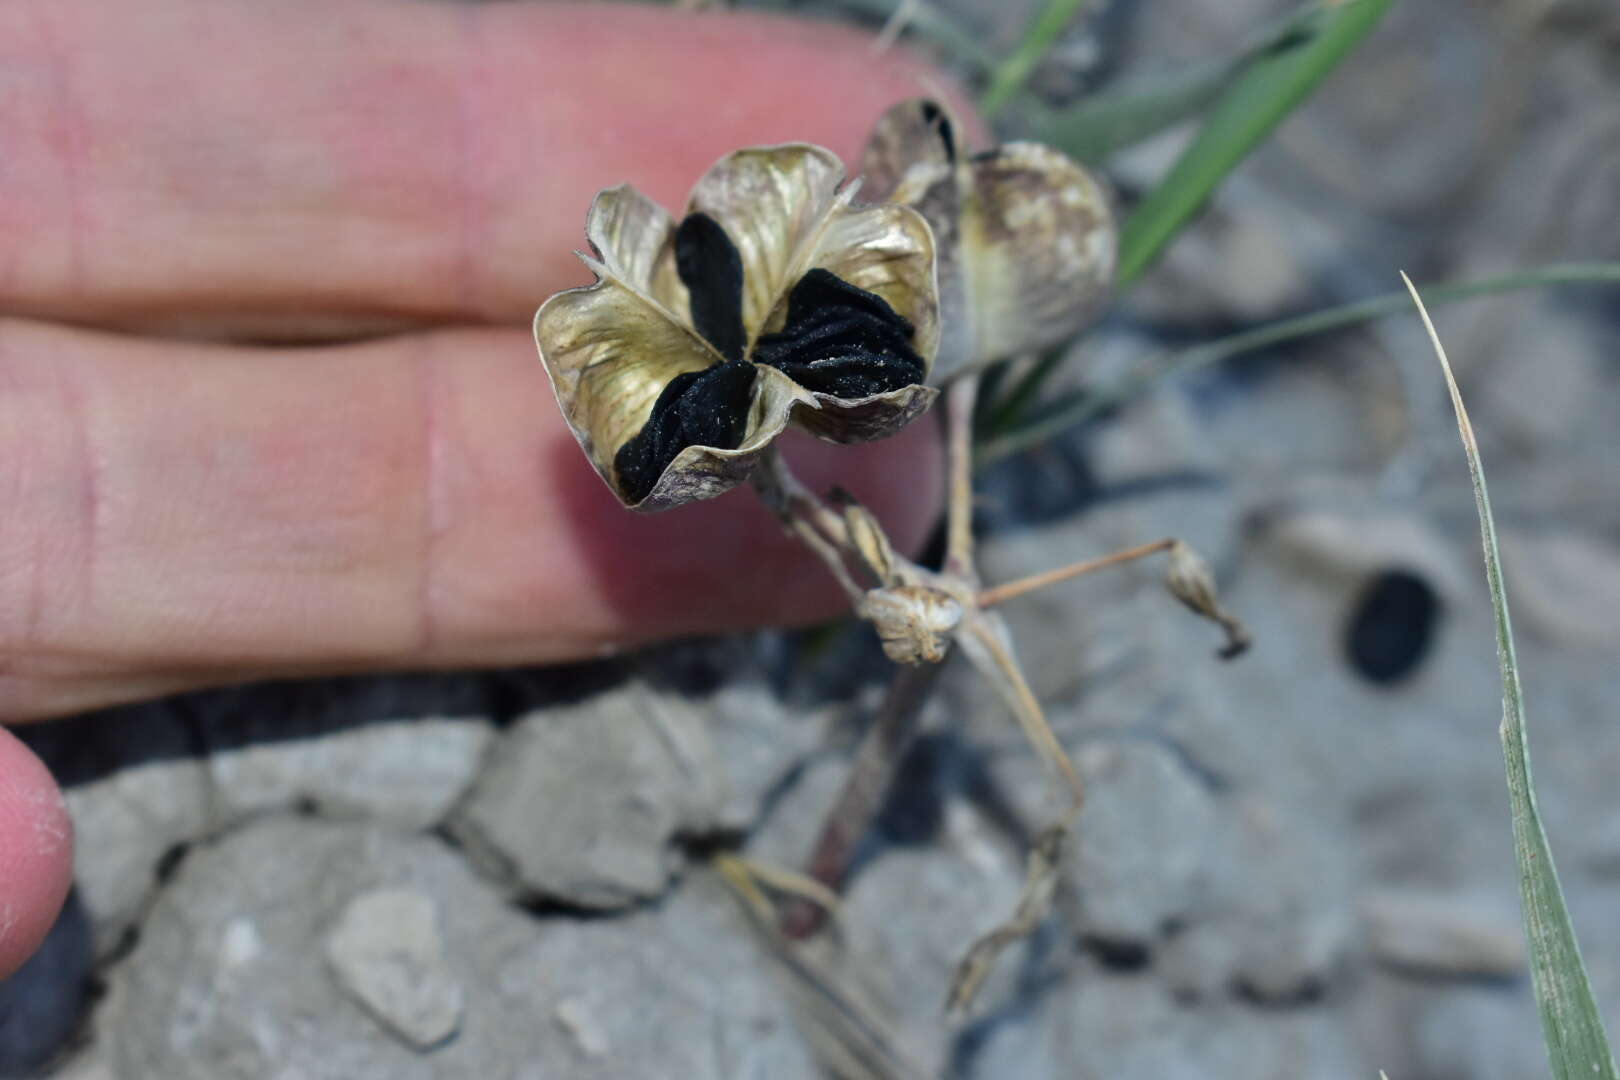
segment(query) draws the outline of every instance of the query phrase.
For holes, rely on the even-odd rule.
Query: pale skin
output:
[[[161,0],[11,0],[0,8],[0,696],[0,721],[26,722],[210,684],[307,673],[546,662],[581,658],[672,635],[811,620],[845,605],[831,580],[746,491],[654,517],[623,512],[564,429],[527,328],[540,299],[590,279],[570,253],[583,245],[583,213],[597,189],[628,180],[672,208],[711,161],[739,146],[801,139],[825,144],[849,161],[882,108],[900,98],[945,92],[936,74],[899,52],[874,59],[869,40],[836,28],[759,17],[691,15],[619,5],[465,5],[413,0]],[[49,773],[16,739],[0,729],[0,977],[32,954],[58,910],[71,878],[71,830]],[[940,468],[927,421],[885,444],[855,449],[794,445],[807,484],[843,483],[877,512],[900,544],[915,544],[939,509]]]

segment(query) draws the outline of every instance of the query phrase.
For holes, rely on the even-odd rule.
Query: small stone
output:
[[[451,846],[433,836],[352,822],[282,815],[245,825],[191,851],[160,891],[133,951],[106,973],[108,993],[95,1014],[95,1045],[120,1077],[172,1080],[433,1080],[438,1077],[496,1077],[514,1080],[622,1080],[629,1077],[804,1080],[820,1075],[797,1032],[777,974],[731,895],[708,875],[694,874],[662,902],[614,918],[539,917],[505,901]],[[384,923],[404,923],[410,937],[429,931],[455,973],[465,1003],[455,1035],[426,1053],[362,1011],[322,945],[352,925],[362,955],[398,935],[373,929]],[[412,898],[382,901],[384,919],[366,915],[378,892]]]
[[[776,791],[784,776],[821,744],[825,730],[835,721],[842,706],[789,708],[762,680],[738,674],[733,668],[731,681],[700,702],[704,726],[723,774],[718,788],[719,800],[713,811],[713,825],[720,829],[744,831],[755,826],[767,799]]]
[[[433,901],[421,893],[398,889],[367,892],[352,899],[326,941],[326,956],[341,985],[384,1026],[418,1049],[429,1049],[451,1037],[459,1027],[464,1001],[463,990],[446,964]]]
[[[1368,949],[1376,959],[1396,970],[1430,977],[1508,979],[1526,973],[1525,945],[1517,921],[1497,914],[1467,897],[1381,889],[1364,897],[1360,908],[1366,928]]]
[[[324,815],[379,819],[412,828],[428,828],[443,820],[475,776],[493,732],[489,723],[476,719],[440,717],[369,723],[312,733],[296,738],[266,736],[245,741],[231,737],[220,718],[212,719],[208,737],[216,745],[205,761],[217,795],[218,813],[228,821],[308,802]]]
[[[138,761],[91,782],[66,787],[65,798],[75,825],[74,863],[77,888],[95,928],[96,952],[102,957],[114,949],[135,922],[155,882],[156,869],[166,855],[207,832],[212,818],[204,766],[195,757],[175,760]]]
[[[602,909],[620,908],[661,893],[680,861],[671,844],[678,834],[711,830],[724,799],[725,779],[700,706],[680,693],[659,691],[637,679],[576,704],[530,713],[503,735],[501,745],[449,826],[485,873],[521,894]]]

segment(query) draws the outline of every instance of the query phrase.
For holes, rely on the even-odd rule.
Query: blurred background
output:
[[[985,468],[980,483],[984,573],[992,583],[1170,535],[1201,550],[1257,642],[1238,662],[1215,660],[1216,634],[1170,601],[1150,564],[1055,587],[1007,606],[1025,667],[1090,789],[1053,917],[1001,959],[968,1023],[947,1026],[939,1012],[955,960],[1014,905],[1030,835],[1051,813],[1049,780],[1006,712],[965,666],[953,664],[857,868],[836,949],[819,969],[857,1018],[828,1006],[827,988],[779,961],[705,863],[717,846],[788,867],[802,862],[887,677],[875,639],[861,626],[684,642],[602,664],[460,675],[320,680],[203,693],[20,731],[66,786],[80,842],[77,892],[43,953],[0,989],[0,1075],[94,1077],[818,1077],[832,1061],[852,1076],[1179,1078],[1502,1080],[1548,1074],[1525,966],[1498,721],[1501,692],[1471,492],[1442,380],[1416,318],[1402,314],[1173,374]],[[1112,385],[1169,351],[1399,289],[1402,268],[1424,288],[1563,262],[1620,258],[1620,9],[1602,0],[1407,0],[1220,189],[1207,210],[1066,356],[1044,391],[1053,399]],[[1435,311],[1483,446],[1519,636],[1540,799],[1598,1000],[1620,1030],[1620,410],[1620,308],[1612,288],[1567,285],[1491,295]],[[994,122],[1003,138],[1061,130],[1061,117],[1098,94],[1163,81],[1238,53],[1293,8],[1270,0],[1158,3],[1094,0],[1071,19]],[[990,59],[1012,55],[1044,5],[1033,0],[932,0],[909,4],[903,40],[984,89]],[[1155,185],[1193,134],[1185,123],[1107,155],[1100,165],[1127,210]],[[757,6],[881,29],[894,2],[808,2]],[[365,960],[394,948],[393,975]]]

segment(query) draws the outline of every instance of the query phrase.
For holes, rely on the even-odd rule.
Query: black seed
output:
[[[949,119],[934,101],[925,101],[922,105],[922,112],[925,122],[936,127],[945,151],[947,161],[955,163],[956,158],[956,148],[953,127]]]
[[[736,361],[676,376],[663,390],[642,429],[616,452],[614,465],[622,491],[630,503],[639,502],[649,494],[666,468],[683,449],[694,444],[732,450],[739,445],[745,432],[756,369],[752,364]]]
[[[1405,569],[1391,569],[1378,574],[1363,589],[1350,616],[1346,637],[1346,649],[1349,661],[1356,671],[1373,683],[1392,684],[1410,675],[1423,660],[1431,647],[1440,608],[1439,599],[1434,589],[1420,576]]]
[[[740,253],[720,224],[704,213],[693,213],[683,220],[676,233],[676,263],[679,277],[690,293],[689,307],[694,327],[727,361],[741,360],[746,343],[742,314],[743,268]]]
[[[756,362],[774,366],[806,389],[848,399],[860,398],[895,390],[922,381],[925,365],[912,346],[914,327],[879,296],[856,287],[824,269],[816,267],[801,278],[790,293],[787,320],[782,331],[759,339],[752,357]]]

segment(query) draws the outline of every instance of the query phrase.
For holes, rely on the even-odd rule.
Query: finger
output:
[[[186,686],[259,675],[401,666],[502,664],[575,658],[675,634],[792,622],[828,616],[846,604],[825,570],[788,538],[748,490],[660,515],[632,515],[610,494],[567,431],[526,332],[499,329],[440,331],[353,345],[287,350],[272,364],[261,349],[131,339],[20,321],[0,322],[0,615],[0,715],[13,718],[59,713]],[[816,488],[842,483],[876,511],[903,545],[915,545],[938,510],[940,486],[932,425],[923,420],[901,438],[859,449],[810,444],[801,469]]]
[[[36,951],[57,916],[72,881],[72,827],[59,791],[38,758],[8,732],[0,728],[0,980],[8,976]]]
[[[333,335],[424,321],[525,322],[548,292],[589,279],[570,253],[583,246],[582,219],[596,190],[632,181],[666,205],[679,206],[693,181],[718,157],[742,145],[799,140],[825,143],[849,159],[887,103],[939,88],[939,77],[897,50],[876,56],[868,39],[827,25],[757,15],[708,17],[627,5],[406,3],[380,0],[287,0],[278,4],[177,0],[154,7],[113,0],[19,0],[0,7],[1,143],[8,159],[0,174],[0,311],[84,323],[229,334]]]

